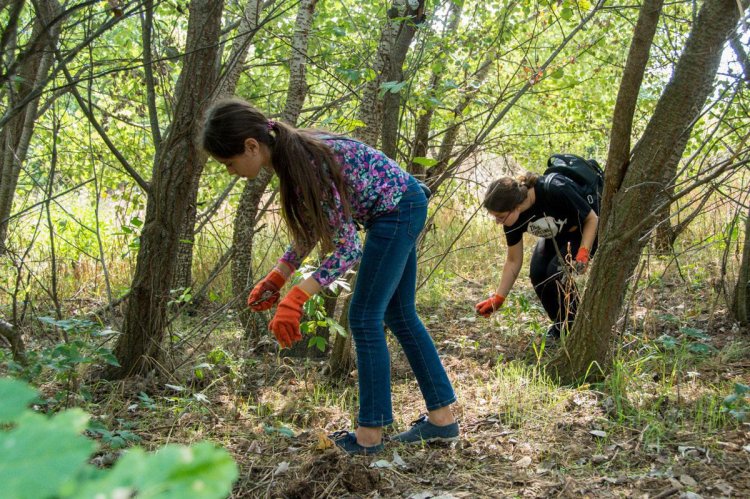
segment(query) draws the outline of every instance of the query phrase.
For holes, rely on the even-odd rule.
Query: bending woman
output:
[[[426,220],[427,208],[426,189],[381,152],[350,138],[295,128],[269,119],[242,100],[225,100],[214,105],[209,111],[203,134],[203,145],[207,152],[227,168],[228,173],[251,179],[257,176],[261,168],[271,168],[279,177],[282,213],[293,241],[272,271],[253,289],[248,298],[248,306],[255,311],[270,309],[280,299],[280,289],[310,251],[319,244],[327,256],[311,276],[292,288],[279,303],[269,327],[282,347],[289,347],[301,338],[299,327],[304,304],[311,296],[330,284],[361,260],[349,312],[349,322],[356,350],[359,381],[359,423],[356,433],[345,431],[334,434],[336,444],[350,454],[371,454],[382,450],[383,427],[392,424],[391,370],[383,323],[387,325],[399,341],[415,374],[428,411],[428,417],[420,420],[408,431],[395,436],[395,440],[410,442],[454,439],[458,437],[458,426],[449,407],[457,400],[432,340],[416,313],[416,242]],[[357,223],[366,228],[367,238],[363,249],[357,230]]]
[[[530,265],[530,277],[535,291],[552,322],[547,332],[548,338],[559,338],[561,331],[570,329],[575,316],[578,297],[573,286],[566,285],[564,264],[569,263],[579,272],[583,272],[596,249],[598,216],[581,195],[574,181],[562,175],[553,174],[552,178],[527,173],[519,178],[504,177],[492,182],[488,188],[483,203],[484,207],[498,224],[503,225],[508,248],[500,282],[496,292],[475,307],[478,314],[487,317],[502,306],[516,280],[523,262],[523,233],[527,232],[540,238],[533,249]],[[544,181],[545,189],[540,188]]]

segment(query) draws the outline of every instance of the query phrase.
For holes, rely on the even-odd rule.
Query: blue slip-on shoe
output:
[[[457,422],[444,426],[438,426],[429,422],[427,415],[423,414],[420,418],[412,423],[412,427],[408,430],[391,437],[391,441],[406,443],[419,443],[424,442],[428,443],[445,442],[450,442],[458,440],[459,434],[459,426]]]
[[[344,430],[340,431],[336,431],[328,437],[333,440],[334,444],[350,455],[374,455],[384,450],[384,444],[382,443],[372,446],[363,446],[358,443],[357,442],[355,433]]]

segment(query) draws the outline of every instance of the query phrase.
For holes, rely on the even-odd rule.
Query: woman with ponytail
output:
[[[547,332],[547,338],[552,341],[559,339],[561,331],[568,331],[575,317],[577,297],[574,287],[566,286],[564,265],[569,264],[576,271],[583,272],[596,249],[598,216],[579,192],[575,182],[563,175],[553,174],[551,178],[527,173],[519,178],[503,177],[492,182],[487,189],[483,204],[498,225],[502,223],[508,248],[499,286],[489,298],[475,305],[478,314],[487,317],[502,306],[520,272],[523,261],[523,233],[527,232],[540,238],[534,247],[530,264],[530,278],[535,291],[552,322]]]
[[[449,407],[457,399],[431,338],[417,315],[415,305],[416,277],[416,242],[426,220],[428,190],[381,152],[355,140],[317,131],[297,129],[284,123],[270,120],[243,100],[232,99],[218,102],[209,110],[202,137],[203,148],[215,159],[227,167],[228,173],[253,180],[263,167],[272,169],[279,177],[282,212],[293,241],[272,271],[254,287],[248,298],[248,306],[255,311],[268,310],[279,300],[276,312],[269,326],[282,347],[287,348],[302,338],[299,329],[304,303],[314,294],[333,282],[360,261],[357,281],[349,311],[349,322],[357,355],[360,404],[357,432],[341,431],[334,434],[335,443],[350,454],[373,454],[383,449],[383,427],[393,423],[390,380],[390,366],[383,322],[399,341],[416,376],[429,413],[408,430],[391,438],[403,442],[453,440],[458,437],[458,426]],[[295,286],[279,301],[280,291],[290,276],[317,244],[327,256],[311,276]],[[365,228],[367,236],[363,249],[357,230],[357,223]]]

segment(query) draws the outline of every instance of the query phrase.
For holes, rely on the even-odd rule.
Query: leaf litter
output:
[[[464,311],[473,298],[457,297],[432,315],[446,320],[430,320],[430,327],[460,399],[454,408],[462,429],[462,440],[449,446],[409,446],[387,443],[385,452],[375,456],[345,456],[326,435],[340,429],[351,429],[356,389],[355,373],[333,383],[323,373],[325,363],[279,356],[271,349],[248,350],[241,339],[230,340],[222,347],[246,366],[235,376],[227,369],[207,370],[200,386],[192,386],[188,377],[176,373],[166,382],[130,380],[116,387],[121,406],[112,401],[101,409],[135,422],[144,445],[156,448],[168,441],[188,442],[208,438],[228,447],[242,469],[232,497],[316,498],[321,497],[400,497],[404,498],[493,497],[750,497],[750,425],[735,422],[706,403],[703,384],[739,382],[747,384],[750,366],[744,357],[728,361],[716,358],[726,345],[747,345],[747,334],[719,316],[712,319],[696,316],[690,326],[707,332],[716,351],[686,363],[676,385],[664,391],[663,374],[643,363],[629,391],[617,394],[601,386],[557,387],[542,378],[529,342],[539,343],[539,337],[529,337],[540,317],[532,310],[510,325],[505,318],[491,321],[466,321]],[[402,430],[424,409],[409,366],[398,347],[391,348],[394,404],[397,422],[387,434]],[[633,332],[644,349],[664,332],[677,331],[671,320],[662,320],[647,315]],[[665,308],[670,297],[666,295],[652,298]],[[706,341],[690,330],[685,341]],[[145,392],[154,407],[138,405]],[[638,330],[647,324],[653,331]],[[657,309],[649,303],[640,308]]]

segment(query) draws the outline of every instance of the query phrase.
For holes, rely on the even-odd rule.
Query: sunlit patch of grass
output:
[[[514,361],[509,363],[497,362],[493,369],[487,370],[478,365],[468,366],[470,371],[458,380],[457,389],[461,399],[465,401],[465,410],[482,417],[493,416],[507,426],[518,429],[531,422],[535,425],[544,425],[560,415],[564,410],[564,402],[576,391],[558,387],[544,372],[541,367],[527,365],[521,362]]]
[[[723,430],[731,423],[722,409],[723,396],[732,389],[727,382],[717,385],[708,380],[704,380],[696,368],[707,361],[706,355],[697,355],[689,350],[688,344],[666,346],[660,342],[641,341],[628,352],[620,352],[613,361],[611,370],[602,386],[602,391],[609,397],[607,402],[609,418],[618,425],[640,428],[640,439],[643,444],[658,447],[665,441],[672,441],[682,434],[687,433],[706,438]]]
[[[725,365],[741,361],[750,357],[750,342],[743,340],[735,340],[724,346],[718,353],[716,357],[716,360],[719,365]]]
[[[508,364],[498,364],[494,370],[488,382],[484,396],[490,406],[494,406],[511,427],[518,427],[529,419],[544,420],[548,418],[550,413],[554,413],[567,398],[566,390],[559,388],[545,373],[539,366],[528,366],[518,362],[513,362]]]

